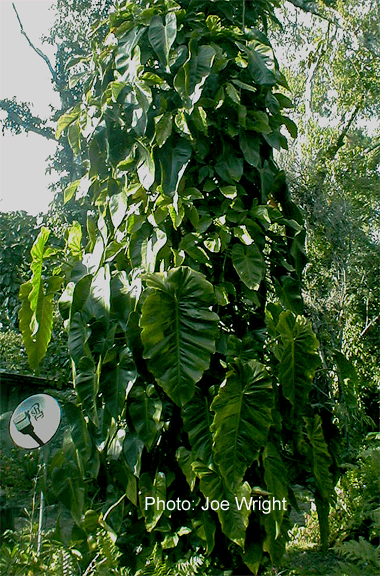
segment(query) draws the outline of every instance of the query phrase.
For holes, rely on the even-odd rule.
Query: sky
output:
[[[50,141],[34,133],[14,135],[7,132],[0,136],[0,211],[24,210],[35,215],[46,210],[54,194],[48,190],[49,183],[55,180],[54,173],[50,176],[45,176],[46,158],[55,151],[56,146],[54,141]],[[18,100],[33,103],[32,113],[48,119],[50,112],[49,103],[59,108],[59,97],[53,90],[49,69],[43,59],[34,52],[22,34],[10,0],[0,0],[0,99],[16,96]],[[18,12],[25,31],[35,46],[41,49],[54,63],[54,47],[42,43],[40,39],[43,34],[47,35],[54,18],[54,11],[48,9],[55,3],[50,0],[13,0]],[[2,118],[5,114],[0,111]]]

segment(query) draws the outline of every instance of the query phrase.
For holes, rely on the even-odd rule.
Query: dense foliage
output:
[[[264,31],[274,8],[270,2],[244,3],[160,0],[152,3],[124,3],[109,17],[109,33],[103,46],[93,43],[92,57],[80,61],[89,71],[81,77],[86,97],[58,120],[57,137],[65,133],[85,175],[68,186],[64,197],[90,203],[86,232],[75,222],[67,233],[65,254],[49,248],[49,231],[43,228],[33,248],[32,278],[20,288],[23,304],[20,319],[29,356],[36,367],[45,349],[51,324],[52,298],[63,278],[66,286],[60,305],[67,327],[78,403],[65,406],[72,430],[50,464],[56,490],[87,539],[88,527],[82,516],[102,525],[101,504],[88,511],[92,497],[112,508],[107,521],[128,548],[128,563],[135,568],[144,563],[157,545],[174,560],[202,546],[216,564],[257,572],[266,554],[274,564],[280,560],[287,537],[289,506],[275,506],[264,513],[239,505],[252,497],[265,508],[268,498],[294,503],[291,483],[306,483],[316,495],[323,544],[327,544],[329,503],[333,492],[333,460],[326,445],[322,420],[308,399],[318,362],[318,343],[307,320],[302,317],[301,276],[305,261],[305,232],[300,212],[289,196],[285,178],[273,159],[273,148],[287,147],[283,126],[295,137],[295,124],[282,112],[292,104],[284,92],[288,88]],[[46,259],[56,258],[58,265],[50,279],[40,276]],[[189,508],[172,511],[158,504],[157,500],[189,502]],[[200,508],[206,499],[218,502],[218,511]],[[145,497],[155,503],[147,507]]]
[[[341,453],[342,460],[354,458],[365,433],[373,428],[378,419],[378,394],[380,378],[379,335],[380,237],[379,222],[380,207],[379,154],[379,96],[380,16],[373,1],[351,2],[333,4],[327,9],[312,3],[297,3],[312,13],[304,17],[284,2],[280,18],[284,26],[276,36],[279,46],[285,43],[292,48],[281,54],[284,71],[294,95],[295,107],[291,114],[299,129],[298,139],[286,154],[281,155],[280,163],[289,175],[292,194],[305,215],[309,263],[304,278],[303,292],[307,315],[311,317],[319,341],[322,366],[317,383],[319,391],[316,397],[334,416],[345,438]],[[366,28],[368,35],[360,34]]]
[[[0,258],[20,261],[2,276],[3,326],[14,324],[18,305],[15,297],[30,262],[31,278],[22,285],[20,320],[30,366],[53,369],[63,337],[48,351],[56,299],[65,286],[60,308],[67,328],[77,402],[64,408],[72,426],[49,468],[58,495],[69,508],[77,525],[72,536],[82,548],[75,553],[87,571],[116,570],[117,562],[130,566],[132,573],[183,573],[226,568],[257,573],[266,561],[279,564],[288,535],[290,505],[295,506],[294,483],[308,487],[314,495],[323,547],[328,543],[328,515],[342,461],[355,458],[361,440],[377,419],[378,343],[379,229],[375,219],[379,209],[379,143],[362,122],[378,116],[378,29],[371,2],[289,2],[313,16],[305,22],[284,1],[237,2],[189,0],[122,3],[107,17],[111,2],[59,1],[58,19],[47,40],[60,45],[52,79],[61,96],[62,111],[57,112],[59,149],[51,165],[63,175],[55,190],[65,187],[66,211],[59,208],[32,234],[25,230],[26,242]],[[341,508],[351,509],[338,550],[349,559],[377,567],[375,532],[378,528],[378,510],[359,496],[359,483],[368,481],[376,449],[338,484],[338,505],[331,518],[333,539]],[[52,127],[32,116],[25,105],[3,100],[0,107],[10,111],[4,128],[35,131],[51,139]],[[288,508],[265,513],[238,508],[236,500],[255,498],[261,504],[273,497],[287,500]],[[283,76],[267,36],[276,14],[285,25],[275,36],[278,44],[287,46]],[[172,510],[145,506],[145,498],[190,502],[190,509]],[[201,511],[206,498],[230,503],[229,509]],[[11,344],[17,335],[0,335],[7,346],[6,362],[18,361]],[[60,544],[52,552],[58,560],[51,570],[62,570],[64,551]],[[297,127],[285,112],[298,124],[300,135],[293,147],[284,134],[297,135]],[[291,194],[274,157],[290,176]],[[14,558],[26,558],[21,538]],[[105,19],[93,24],[90,35],[88,24],[96,14]],[[340,569],[354,573],[355,565],[345,564]],[[309,264],[305,273],[305,231]],[[367,34],[357,28],[362,15]],[[35,558],[36,571],[46,561]],[[296,105],[292,110],[289,85]]]

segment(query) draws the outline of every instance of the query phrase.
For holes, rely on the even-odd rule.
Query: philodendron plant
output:
[[[316,495],[324,542],[327,536],[328,505],[333,489],[330,457],[320,418],[308,400],[318,362],[318,344],[309,321],[302,316],[301,277],[305,261],[305,231],[300,211],[291,200],[284,175],[273,160],[273,149],[287,148],[286,132],[296,137],[296,126],[283,112],[291,106],[287,87],[266,34],[267,18],[274,18],[275,0],[244,2],[221,0],[149,0],[119,3],[107,21],[108,31],[102,46],[94,42],[91,56],[72,61],[72,82],[82,82],[84,98],[58,120],[57,139],[65,132],[85,175],[66,188],[66,202],[91,202],[86,231],[74,224],[68,233],[61,268],[66,278],[60,305],[68,332],[76,402],[65,407],[72,428],[50,468],[56,493],[69,506],[83,536],[91,533],[86,517],[104,524],[98,501],[113,507],[107,518],[132,566],[139,566],[158,544],[165,554],[181,557],[202,547],[218,566],[257,573],[265,557],[278,564],[287,540],[289,510],[294,501],[291,483],[307,483]]]

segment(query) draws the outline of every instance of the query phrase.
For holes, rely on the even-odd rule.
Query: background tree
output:
[[[284,25],[278,41],[293,47],[282,54],[285,73],[294,94],[295,109],[292,115],[299,128],[299,136],[289,153],[282,154],[281,163],[290,175],[292,191],[306,217],[308,255],[310,262],[305,276],[304,297],[320,342],[323,370],[320,374],[318,402],[323,402],[338,418],[346,439],[346,450],[354,455],[363,437],[377,419],[378,404],[376,400],[379,383],[379,323],[378,294],[380,259],[379,232],[379,102],[379,14],[373,2],[329,3],[327,10],[313,3],[290,2],[309,11],[309,17],[305,18],[285,1],[280,19]]]

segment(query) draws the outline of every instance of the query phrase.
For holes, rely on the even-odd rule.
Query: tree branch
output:
[[[376,322],[380,319],[380,315],[378,315],[369,322],[364,328],[360,334],[358,338],[358,340],[362,339],[369,331]]]
[[[14,101],[8,99],[0,100],[0,108],[6,112],[8,116],[7,120],[3,121],[2,122],[5,128],[8,128],[15,133],[19,133],[23,130],[26,132],[33,132],[49,139],[55,140],[55,134],[53,129],[43,125],[45,123],[31,114],[29,110],[27,112]]]
[[[331,161],[335,157],[340,148],[344,145],[344,140],[350,128],[360,109],[361,105],[361,99],[353,110],[349,119],[345,126],[343,128],[337,139],[335,144],[330,146],[327,151],[327,156]]]
[[[33,44],[28,36],[24,30],[22,23],[14,3],[12,3],[13,8],[15,12],[20,26],[20,30],[28,42],[31,48],[44,60],[48,67],[53,79],[54,83],[57,85],[57,81],[58,79],[53,67],[47,55],[45,54],[38,48]]]
[[[344,140],[348,132],[360,109],[362,101],[360,100],[352,112],[349,119],[341,131],[334,144],[331,144],[327,150],[325,156],[326,160],[330,161],[334,159],[340,148],[344,146]],[[323,184],[328,172],[327,166],[326,165],[317,172],[317,179],[315,187],[316,192],[320,193],[322,189]]]
[[[366,49],[376,58],[380,58],[380,46],[374,36],[369,31],[357,30],[357,31],[350,28],[344,18],[340,15],[338,11],[330,7],[325,6],[322,10],[318,2],[306,0],[285,0],[306,13],[310,13],[352,34],[356,38],[360,45]]]

